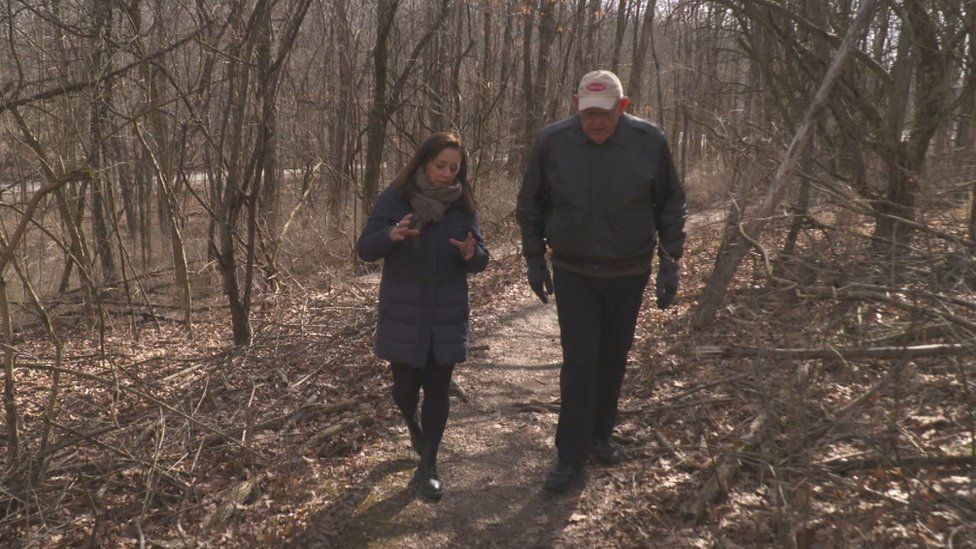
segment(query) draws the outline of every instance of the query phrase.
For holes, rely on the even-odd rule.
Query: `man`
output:
[[[625,113],[629,102],[616,75],[601,69],[584,75],[573,99],[577,114],[543,129],[533,148],[519,194],[516,215],[521,228],[529,285],[544,303],[555,289],[563,355],[560,379],[561,406],[556,436],[558,461],[547,477],[543,486],[551,492],[567,491],[582,475],[584,462],[591,453],[600,464],[618,464],[622,455],[611,439],[627,355],[632,344],[636,322],[656,247],[659,260],[656,288],[657,306],[663,310],[672,303],[678,286],[678,262],[684,249],[685,197],[663,132],[651,123]],[[552,278],[545,257],[547,245],[552,250]]]

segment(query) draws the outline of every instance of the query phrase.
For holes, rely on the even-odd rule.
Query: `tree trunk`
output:
[[[250,70],[246,63],[250,56],[250,44],[245,41],[236,50],[235,60],[228,63],[227,81],[228,85],[227,102],[228,124],[230,131],[228,154],[229,166],[219,205],[215,210],[218,216],[218,263],[222,278],[223,288],[230,310],[234,344],[245,345],[251,341],[251,332],[249,324],[249,313],[241,297],[237,267],[235,242],[241,209],[249,181],[244,180],[242,161],[245,119],[248,91],[250,87]],[[259,1],[258,10],[267,3]]]
[[[533,128],[535,123],[533,117],[536,116],[532,111],[534,105],[532,55],[532,40],[537,9],[537,0],[526,0],[525,9],[525,18],[523,30],[522,73],[523,112],[524,120],[522,143],[530,143],[534,138]],[[526,151],[526,146],[516,147],[520,154],[512,155],[522,161]]]
[[[531,101],[527,108],[529,115],[529,126],[526,131],[527,136],[535,136],[542,127],[546,101],[550,70],[552,47],[557,32],[554,9],[556,4],[556,0],[541,0],[539,28],[539,44],[537,53],[536,76],[532,89]]]
[[[963,87],[962,107],[956,137],[956,146],[962,158],[968,158],[970,163],[968,167],[969,179],[973,180],[970,202],[968,226],[968,235],[971,240],[976,239],[976,168],[972,160],[976,155],[976,131],[974,131],[974,121],[976,121],[976,30],[976,3],[968,2],[965,16],[967,28],[970,29],[968,43],[968,57],[969,61]]]
[[[167,210],[171,217],[169,222],[174,270],[177,288],[182,291],[183,299],[183,314],[184,332],[187,338],[192,338],[192,294],[189,280],[187,262],[183,236],[180,228],[181,224],[178,213],[179,205],[172,184],[175,180],[175,175],[171,175],[152,153],[150,147],[137,123],[135,124],[135,131],[140,142],[152,160],[161,189],[167,201]]]
[[[377,11],[377,31],[373,51],[373,67],[374,85],[366,129],[367,147],[365,175],[361,195],[362,211],[370,211],[378,191],[379,182],[381,175],[383,149],[385,145],[386,125],[389,114],[387,110],[388,44],[398,6],[400,0],[378,0]]]
[[[602,63],[601,49],[602,41],[598,39],[597,32],[602,16],[602,0],[589,0],[586,10],[585,30],[583,48],[582,64],[584,73],[598,69],[597,65]]]
[[[47,312],[32,285],[28,275],[26,267],[19,258],[12,258],[11,262],[23,286],[24,290],[40,317],[48,336],[55,348],[54,365],[56,370],[52,372],[50,390],[44,412],[44,423],[41,430],[40,441],[33,456],[34,463],[31,467],[31,482],[35,482],[41,478],[44,468],[44,462],[54,421],[58,414],[58,407],[61,385],[60,374],[59,370],[62,366],[63,352],[64,348],[62,340],[54,329],[51,317]],[[0,233],[0,247],[8,247],[9,244],[4,236]],[[0,316],[5,316],[4,307],[0,304]],[[15,403],[15,391],[11,392],[10,400]],[[0,275],[0,286],[4,283]],[[0,287],[0,293],[5,291]]]
[[[261,206],[263,226],[268,237],[267,241],[270,248],[267,255],[273,259],[276,255],[275,236],[278,232],[280,213],[278,170],[278,135],[276,102],[275,93],[276,87],[274,69],[272,65],[272,52],[273,34],[271,12],[270,6],[259,22],[257,56],[257,65],[261,80],[268,83],[262,91],[261,103],[263,108],[264,128],[266,135],[264,143],[264,153],[261,161],[262,179]],[[276,279],[274,265],[267,265],[267,277],[272,280]]]
[[[62,187],[54,191],[58,208],[62,223],[70,238],[70,254],[69,258],[76,268],[82,291],[84,308],[90,319],[94,316],[96,284],[91,274],[92,262],[88,252],[81,223],[82,215],[75,216],[71,206],[77,204],[78,209],[82,209],[83,203],[80,199],[70,198],[68,193]],[[67,290],[69,284],[70,264],[66,266],[58,291],[59,295]]]
[[[792,217],[789,230],[781,253],[786,256],[794,255],[799,234],[805,222],[808,218],[811,194],[811,186],[809,181],[804,177],[799,183],[799,192],[795,205],[789,210]],[[808,170],[810,162],[806,161],[802,163],[806,163]]]
[[[107,175],[106,157],[108,136],[104,135],[112,88],[112,79],[105,79],[96,86],[91,108],[90,127],[90,149],[88,153],[88,162],[94,177],[91,187],[92,193],[92,201],[91,208],[95,255],[99,260],[102,271],[102,280],[107,284],[113,283],[117,278],[116,268],[109,233],[107,219],[115,213],[109,212],[103,194],[110,181]],[[95,0],[93,7],[94,32],[96,39],[93,55],[93,72],[97,77],[110,70],[109,45],[111,39],[112,5],[111,0]]]
[[[947,59],[939,44],[938,31],[932,18],[920,0],[904,0],[905,14],[903,37],[911,42],[914,71],[914,105],[911,129],[906,140],[902,138],[903,124],[889,126],[889,145],[886,149],[885,160],[888,172],[888,186],[886,200],[876,207],[883,215],[877,218],[874,235],[878,246],[898,253],[911,242],[912,232],[906,224],[899,222],[896,217],[915,222],[920,180],[931,141],[945,116],[945,107],[950,89],[947,80]],[[898,105],[899,97],[895,97],[895,123],[904,117]]]
[[[219,207],[215,208],[219,221],[219,265],[230,310],[235,344],[246,345],[251,339],[249,316],[257,237],[258,210],[266,151],[272,138],[268,117],[273,110],[278,88],[279,76],[312,0],[303,0],[292,13],[287,14],[288,25],[273,60],[264,74],[259,72],[255,95],[263,102],[257,109],[257,120],[248,119],[247,101],[250,96],[253,58],[261,40],[261,28],[270,16],[271,0],[259,0],[242,32],[243,37],[232,55],[236,62],[228,64],[228,125],[230,129],[230,141],[228,148],[229,167]],[[248,207],[245,228],[247,237],[244,246],[243,285],[239,282],[236,261],[237,230],[244,204]],[[251,125],[256,128],[249,148],[244,145],[244,128]]]
[[[449,56],[444,33],[439,33],[433,37],[431,46],[427,52],[428,57],[425,77],[427,93],[430,99],[430,103],[426,109],[429,119],[429,127],[434,130],[440,130],[446,127],[447,93],[445,78],[446,74],[444,60]]]
[[[976,179],[974,179],[972,184],[969,214],[968,229],[968,236],[970,240],[976,240]]]
[[[514,62],[512,52],[514,19],[516,17],[511,9],[505,15],[505,24],[502,39],[502,46],[500,64],[500,72],[499,79],[502,87],[508,87],[508,83],[511,77],[511,70]]]
[[[620,56],[626,28],[628,5],[627,0],[619,0],[617,4],[616,23],[613,47],[611,58],[611,71],[619,75]]]
[[[810,182],[807,177],[802,177],[799,182],[799,192],[795,204],[791,210],[792,217],[789,230],[781,253],[787,256],[795,254],[798,236],[808,217],[812,191]],[[829,50],[825,41],[816,39],[807,31],[803,33],[803,42],[809,44],[810,49],[814,52],[817,63],[816,68],[829,65]],[[804,5],[805,14],[813,24],[823,28],[827,28],[827,23],[825,10],[821,0],[805,0]],[[815,164],[810,160],[812,152],[805,155],[800,161],[804,171],[810,173]],[[816,135],[812,135],[810,139],[814,142],[813,151],[817,150]]]
[[[455,29],[453,33],[454,40],[451,57],[452,61],[450,73],[449,88],[450,96],[448,118],[449,125],[445,128],[457,129],[463,124],[463,118],[461,100],[462,90],[461,75],[463,62],[475,45],[473,29],[469,23],[467,30],[467,41],[463,40],[466,20],[470,22],[471,6],[467,3],[458,3],[456,8]]]
[[[373,54],[375,86],[367,126],[367,147],[366,174],[363,186],[363,211],[370,211],[377,194],[382,165],[382,150],[385,145],[386,126],[389,119],[403,101],[403,91],[407,81],[423,52],[443,24],[449,12],[452,0],[441,0],[438,13],[434,15],[434,20],[424,35],[418,40],[413,49],[407,56],[406,65],[394,81],[389,94],[387,92],[388,54],[388,42],[394,22],[394,16],[400,0],[379,0],[376,43]]]
[[[4,400],[7,446],[6,466],[9,472],[17,471],[19,467],[20,448],[19,441],[19,426],[20,420],[16,400],[14,365],[14,345],[9,304],[7,296],[4,268],[0,268],[0,332],[2,332],[4,373]]]
[[[335,15],[332,20],[334,34],[337,43],[336,62],[338,75],[337,88],[337,102],[332,135],[332,169],[329,174],[329,182],[327,196],[326,225],[330,234],[338,234],[342,227],[342,216],[353,177],[354,136],[353,115],[356,88],[355,75],[355,53],[352,42],[352,32],[349,17],[349,8],[347,0],[335,0]]]
[[[586,65],[586,56],[584,50],[584,40],[586,32],[586,10],[587,0],[576,0],[575,12],[573,16],[573,30],[572,35],[575,40],[573,51],[573,73],[577,81],[587,72],[590,70]]]
[[[632,110],[640,115],[644,113],[642,101],[644,92],[643,73],[646,62],[646,56],[649,44],[653,49],[653,39],[654,19],[656,8],[656,0],[649,0],[644,9],[643,21],[640,27],[638,47],[633,51],[631,75],[628,94],[632,104]],[[658,112],[656,118],[660,124],[664,124],[663,112]],[[660,89],[659,70],[655,77],[655,85]],[[656,66],[658,66],[657,58],[655,49],[653,58]],[[660,110],[663,105],[658,105]]]
[[[251,193],[252,213],[258,205],[257,201],[260,195],[260,220],[260,224],[263,229],[259,235],[265,261],[263,268],[263,285],[273,291],[278,287],[278,273],[276,264],[279,244],[278,239],[280,208],[278,172],[278,133],[276,99],[278,84],[278,71],[272,58],[273,35],[271,5],[260,17],[259,23],[257,45],[256,49],[262,122],[260,129],[261,134],[260,143],[262,153],[257,169],[261,174],[255,178],[261,183],[259,196],[257,188]]]
[[[183,222],[175,189],[181,167],[174,157],[176,150],[185,151],[185,127],[180,140],[174,140],[163,109],[165,84],[163,68],[147,64],[140,68],[142,79],[148,86],[148,91],[144,104],[151,129],[151,136],[155,151],[145,135],[139,122],[133,123],[133,131],[142,148],[141,160],[150,165],[159,189],[159,217],[164,228],[168,228],[170,237],[169,242],[174,275],[175,288],[182,294],[184,332],[187,338],[192,338],[192,298],[186,252],[182,230]],[[140,33],[142,26],[141,11],[135,6],[126,12],[135,30]],[[140,36],[135,41],[136,48],[143,55],[149,55],[143,40]]]
[[[126,147],[120,135],[116,134],[111,140],[112,152],[116,158],[126,160],[118,162],[119,178],[119,190],[122,200],[122,208],[125,218],[127,231],[125,231],[130,243],[134,243],[138,230],[138,221],[133,192],[137,185],[136,180],[136,166],[132,159],[136,157],[136,153]]]

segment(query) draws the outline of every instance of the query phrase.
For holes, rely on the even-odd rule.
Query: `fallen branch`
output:
[[[320,415],[340,413],[353,407],[363,400],[359,398],[350,398],[341,401],[330,403],[314,403],[303,405],[289,414],[271,420],[258,425],[256,428],[260,430],[271,429],[276,429],[279,433],[283,433],[299,422],[309,421],[315,417]]]
[[[665,405],[656,405],[652,403],[640,406],[619,409],[618,414],[622,416],[639,414],[650,415],[654,415],[683,408],[696,407],[702,407],[715,404],[731,402],[735,401],[735,398],[726,396],[719,396],[712,398],[705,398],[697,400]]]
[[[969,346],[958,344],[928,344],[926,345],[874,347],[864,348],[839,347],[823,348],[771,348],[720,346],[698,346],[694,351],[702,355],[717,355],[723,358],[742,357],[759,357],[801,359],[895,359],[952,356],[971,354],[974,350]]]
[[[666,452],[680,461],[684,461],[687,457],[682,451],[671,443],[663,434],[659,429],[654,429],[653,434],[655,439]]]
[[[470,398],[466,392],[460,384],[456,380],[452,378],[450,386],[450,392],[456,396],[457,396],[460,401],[464,403],[470,403]]]
[[[259,483],[260,478],[253,478],[238,483],[223,491],[220,496],[221,503],[215,510],[208,521],[208,527],[212,530],[221,530],[233,514],[235,510],[251,497]]]
[[[836,459],[823,462],[818,465],[836,473],[842,473],[861,470],[872,470],[881,467],[917,468],[934,467],[954,467],[971,466],[976,464],[976,455],[950,455],[948,456],[920,456],[895,459],[883,457],[851,459]]]
[[[884,292],[859,289],[827,287],[811,287],[802,287],[798,291],[801,296],[823,297],[837,299],[858,299],[875,301],[893,306],[903,310],[923,315],[936,317],[966,328],[972,332],[976,332],[976,323],[964,317],[931,307],[913,304],[892,297]]]
[[[524,402],[515,403],[514,407],[517,411],[524,412],[551,413],[558,413],[560,410],[560,403],[559,399],[555,399],[550,402],[546,402],[535,400]]]
[[[912,326],[902,331],[879,337],[879,338],[864,342],[876,346],[909,345],[915,342],[929,341],[951,337],[953,332],[944,324],[932,324],[930,325]]]
[[[726,453],[721,456],[716,464],[714,473],[705,484],[696,500],[690,505],[689,513],[694,516],[696,524],[702,524],[706,518],[709,505],[722,499],[728,491],[740,468],[739,454],[753,450],[758,447],[770,418],[769,413],[764,411],[750,422],[749,428],[737,444],[738,451],[734,453]]]
[[[181,311],[185,310],[185,306],[181,305],[174,305],[148,302],[144,304],[154,309],[164,309]],[[218,308],[229,308],[228,304],[216,307],[212,306],[200,306],[191,308],[191,312],[211,312]],[[103,300],[100,302],[104,305],[110,305],[128,308],[135,306],[127,302],[112,300]],[[144,305],[139,305],[134,308],[140,308]]]
[[[747,430],[736,445],[736,451],[722,454],[715,465],[713,474],[704,485],[696,501],[689,505],[688,512],[694,516],[696,524],[702,524],[707,517],[708,505],[720,501],[727,494],[741,467],[740,455],[751,452],[760,447],[767,432],[767,427],[773,417],[773,409],[767,403],[762,412],[750,422]],[[811,373],[811,368],[801,364],[795,370],[795,383],[797,387],[806,387]]]
[[[328,440],[357,426],[366,426],[371,424],[376,420],[371,413],[365,413],[349,418],[327,428],[309,439],[303,446],[302,453],[303,455],[313,448],[317,448],[321,446]]]
[[[363,400],[358,398],[351,398],[342,401],[331,403],[312,403],[303,405],[291,412],[251,426],[250,428],[252,432],[271,430],[277,431],[280,435],[286,431],[295,424],[301,421],[307,421],[316,416],[331,413],[338,413],[348,410]],[[219,443],[223,440],[220,436],[210,435],[204,441],[204,446],[209,447]],[[235,440],[239,439],[247,427],[241,426],[228,432]]]

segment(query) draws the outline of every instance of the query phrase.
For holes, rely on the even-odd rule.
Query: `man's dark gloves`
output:
[[[658,271],[655,285],[657,305],[659,309],[667,309],[672,303],[677,292],[679,283],[678,264],[672,260],[664,258],[660,258]]]
[[[553,285],[551,276],[544,256],[536,256],[532,257],[526,257],[527,271],[527,276],[530,287],[543,303],[549,303],[548,295],[553,294]]]

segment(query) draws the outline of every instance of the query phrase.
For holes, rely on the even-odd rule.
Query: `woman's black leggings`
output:
[[[390,362],[393,379],[392,395],[397,406],[406,417],[413,417],[417,410],[421,388],[423,388],[424,397],[421,415],[421,424],[425,442],[435,455],[446,426],[450,406],[449,395],[450,383],[454,364],[440,365],[430,359],[424,368],[417,368],[406,364]]]

